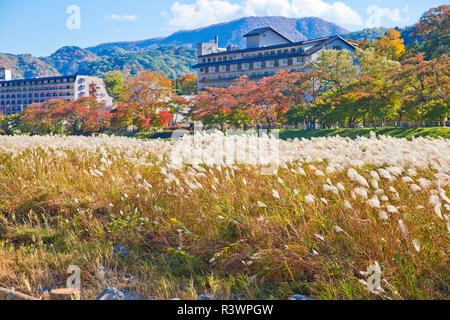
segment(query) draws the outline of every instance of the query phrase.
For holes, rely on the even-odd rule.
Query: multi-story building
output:
[[[106,106],[112,106],[112,99],[107,93],[106,88],[102,79],[97,77],[80,75],[52,77],[28,79],[15,80],[11,80],[10,71],[0,67],[0,113],[7,115],[19,113],[23,111],[27,106],[33,103],[41,103],[51,99],[57,99],[67,101],[74,101],[82,97],[90,96],[95,97],[97,101],[105,103]]]
[[[199,91],[206,87],[229,87],[234,80],[244,75],[256,81],[266,76],[270,76],[281,70],[298,71],[303,71],[308,62],[314,60],[321,49],[345,49],[353,52],[356,48],[353,44],[338,36],[326,37],[298,42],[294,42],[270,27],[266,27],[253,30],[245,35],[247,42],[247,49],[241,49],[235,46],[230,46],[225,49],[218,46],[218,37],[214,42],[198,44],[198,63],[192,67],[197,68],[198,80]]]

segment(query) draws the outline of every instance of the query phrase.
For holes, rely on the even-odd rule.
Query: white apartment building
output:
[[[106,88],[102,79],[98,77],[79,75],[40,78],[11,80],[11,72],[3,68],[0,68],[0,113],[7,115],[16,114],[21,112],[29,105],[33,103],[41,103],[52,99],[56,99],[66,101],[74,101],[80,98],[90,96],[95,97],[97,101],[105,103],[106,106],[112,106],[112,99],[107,93]]]
[[[231,85],[234,80],[244,75],[256,81],[266,76],[270,76],[281,70],[298,71],[303,71],[306,63],[316,58],[320,50],[325,49],[349,50],[353,52],[356,48],[353,44],[338,36],[325,37],[298,42],[294,42],[270,27],[266,27],[253,30],[245,35],[247,42],[247,49],[241,49],[235,46],[230,46],[225,49],[218,46],[218,37],[214,42],[198,44],[198,63],[192,67],[197,69],[199,91],[207,87],[220,87],[225,88]]]

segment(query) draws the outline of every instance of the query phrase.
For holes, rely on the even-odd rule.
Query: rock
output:
[[[127,282],[129,282],[135,280],[135,277],[134,276],[130,274],[126,274],[125,276],[124,274],[123,280]]]
[[[53,300],[80,300],[80,290],[76,288],[58,288],[50,291],[50,299]]]
[[[128,250],[124,247],[121,245],[117,245],[114,249],[114,254],[125,256],[129,255],[128,254]]]
[[[127,289],[121,291],[123,292],[125,299],[123,300],[141,300],[141,295],[137,293],[131,292]]]
[[[96,299],[99,300],[125,300],[125,296],[123,292],[113,287],[107,287],[103,292],[98,295]]]
[[[97,296],[97,300],[141,300],[141,295],[137,293],[131,292],[127,289],[121,291],[116,288],[112,287],[109,287],[106,289],[101,293]]]
[[[104,283],[106,283],[106,281],[108,277],[107,272],[108,274],[107,268],[103,266],[101,266],[97,268],[95,272],[95,275],[98,280]]]
[[[51,289],[49,288],[39,288],[38,290],[38,294],[43,295],[49,296],[51,291]]]
[[[316,300],[302,295],[293,295],[291,296],[290,296],[288,300]]]
[[[34,297],[19,292],[17,292],[13,289],[1,288],[0,286],[0,301],[3,300],[40,300]]]

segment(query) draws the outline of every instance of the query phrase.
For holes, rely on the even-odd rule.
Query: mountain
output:
[[[378,27],[373,28],[369,28],[341,35],[344,39],[360,41],[366,40],[371,42],[382,37],[390,28]],[[414,26],[409,26],[402,28],[395,28],[400,32],[401,36],[404,40],[404,45],[408,45],[416,41],[412,38],[412,34],[414,30]]]
[[[196,50],[191,48],[172,46],[165,46],[144,52],[135,52],[115,53],[110,56],[103,56],[91,62],[84,62],[79,66],[77,71],[81,74],[103,76],[108,72],[114,70],[118,70],[124,73],[133,75],[142,70],[147,69],[158,71],[172,79],[187,74],[193,74],[194,70],[190,67],[196,63]]]
[[[194,70],[190,67],[196,63],[196,51],[192,48],[172,46],[163,46],[155,49],[150,49],[144,52],[130,52],[118,47],[111,47],[101,50],[98,55],[84,49],[77,47],[63,47],[48,57],[37,58],[27,54],[18,55],[8,54],[0,54],[0,67],[4,67],[12,70],[13,79],[55,76],[77,74],[104,76],[108,71],[118,70],[124,73],[133,75],[142,70],[147,69],[158,71],[171,78],[175,78],[187,74],[193,74]]]
[[[80,65],[86,62],[91,62],[95,61],[99,59],[96,55],[90,52],[79,47],[73,46],[67,46],[59,49],[54,53],[48,57],[42,58],[41,59],[54,67],[59,73],[67,75],[68,74],[73,74],[77,73]]]
[[[161,46],[168,45],[186,46],[195,48],[198,42],[207,42],[214,39],[216,35],[219,37],[219,46],[225,47],[231,44],[237,45],[241,47],[245,47],[245,40],[243,35],[254,29],[267,26],[272,27],[294,41],[299,41],[326,36],[337,35],[349,32],[347,30],[333,23],[314,17],[298,18],[272,17],[248,17],[192,30],[179,31],[165,38],[157,38],[139,41],[121,42],[106,43],[87,48],[90,52],[100,55],[108,49],[113,47],[120,48],[129,52],[144,52]]]
[[[212,41],[218,35],[220,47],[225,47],[231,44],[245,47],[245,40],[242,35],[256,28],[270,26],[294,41],[299,41],[326,36],[339,35],[351,40],[367,40],[372,41],[384,35],[388,28],[372,28],[351,32],[333,23],[314,17],[301,18],[271,17],[248,17],[192,30],[178,31],[167,37],[156,38],[139,41],[130,41],[106,43],[84,49],[76,46],[62,47],[48,57],[37,58],[27,54],[16,55],[8,54],[0,54],[0,66],[12,69],[14,79],[24,78],[63,75],[79,73],[81,74],[102,76],[106,73],[113,70],[119,70],[125,73],[134,74],[143,69],[148,69],[161,72],[171,78],[195,72],[191,67],[196,61],[196,43]],[[400,30],[407,44],[412,42],[411,35],[414,27],[407,27]]]
[[[380,27],[376,27],[374,28],[369,28],[349,33],[344,34],[341,36],[345,39],[359,41],[367,40],[367,41],[371,42],[374,40],[381,38],[389,29],[389,28]]]
[[[193,30],[179,31],[167,37],[156,38],[139,41],[134,41],[106,43],[84,49],[79,47],[73,46],[62,47],[48,57],[37,58],[30,55],[22,55],[0,54],[0,65],[12,69],[14,79],[25,78],[74,74],[76,73],[101,76],[109,71],[118,70],[132,74],[144,69],[159,71],[171,78],[195,72],[191,67],[196,61],[196,53],[194,49],[198,43],[211,41],[217,35],[220,40],[220,46],[224,47],[233,44],[245,48],[245,40],[242,35],[256,28],[271,26],[292,40],[297,41],[326,36],[348,33],[345,29],[333,23],[317,18],[311,17],[298,19],[281,17],[248,17]]]
[[[34,77],[44,77],[49,76],[60,75],[59,71],[54,67],[46,62],[38,58],[32,56],[28,54],[23,54],[17,55],[0,53],[0,66],[12,70],[13,79],[29,78]]]

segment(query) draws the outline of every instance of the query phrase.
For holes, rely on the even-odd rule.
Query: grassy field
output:
[[[315,137],[330,137],[338,135],[342,137],[357,138],[358,136],[369,137],[371,131],[375,132],[378,135],[385,135],[400,138],[405,138],[410,140],[413,137],[427,136],[433,138],[444,137],[442,138],[450,139],[450,128],[446,127],[420,128],[402,128],[387,127],[378,129],[368,128],[346,129],[328,129],[306,130],[280,130],[279,137],[284,140],[297,138],[299,139],[304,138],[309,139]],[[133,133],[129,133],[115,134],[118,136],[134,137],[140,139],[146,139],[159,138],[167,140],[170,140],[170,132],[162,132],[157,134],[144,132],[137,132]]]
[[[93,299],[108,286],[137,293],[146,299],[195,299],[204,293],[215,299],[286,299],[294,293],[320,299],[449,299],[450,280],[448,255],[450,224],[449,216],[450,142],[439,139],[410,141],[390,138],[352,140],[336,138],[290,142],[264,138],[248,137],[229,138],[216,135],[202,137],[194,151],[189,138],[175,142],[114,137],[30,137],[26,136],[0,137],[0,286],[45,298],[42,288],[64,287],[68,276],[66,269],[71,264],[81,268],[81,294],[83,299]],[[256,154],[252,145],[279,147],[280,153],[272,157],[263,151],[264,168],[249,164],[224,162],[225,148],[236,151],[237,158]],[[380,288],[369,288],[371,266],[380,266]],[[278,171],[260,171],[279,165]],[[107,269],[106,277],[98,272]]]
[[[330,129],[308,130],[284,130],[280,132],[280,138],[286,140],[286,139],[303,138],[309,139],[315,137],[329,137],[338,135],[342,137],[348,137],[353,139],[359,136],[369,137],[372,130],[378,135],[385,135],[394,137],[411,139],[413,137],[426,136],[434,138],[442,137],[450,140],[450,127],[418,128],[402,128],[386,127],[377,129],[369,128],[345,129]]]

